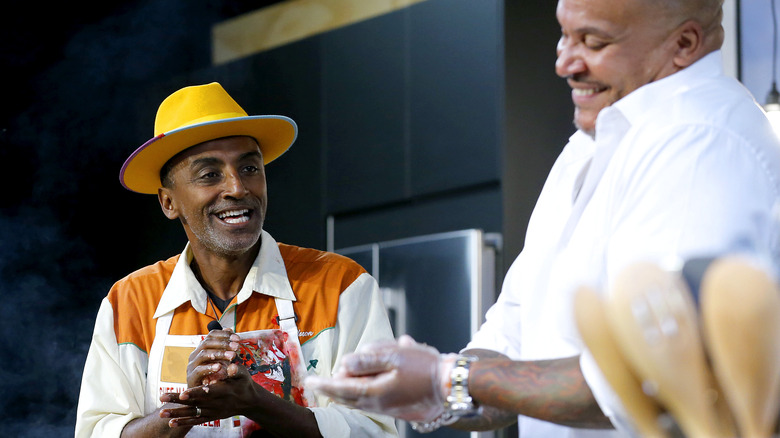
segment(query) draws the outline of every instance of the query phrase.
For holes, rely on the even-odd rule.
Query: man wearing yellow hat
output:
[[[341,357],[363,344],[393,337],[375,280],[357,264],[339,255],[278,243],[262,228],[267,204],[264,166],[285,152],[297,137],[297,125],[284,116],[250,116],[216,83],[179,89],[160,104],[155,123],[155,136],[129,156],[120,173],[120,182],[131,191],[157,195],[165,216],[181,222],[189,241],[181,254],[136,271],[114,285],[100,307],[82,381],[75,437],[246,436],[396,436],[392,418],[351,409],[310,393],[301,383],[306,375],[330,376]]]

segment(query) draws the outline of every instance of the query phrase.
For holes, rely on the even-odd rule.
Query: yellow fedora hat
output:
[[[285,116],[273,115],[249,116],[224,89],[219,83],[215,82],[209,84],[185,87],[168,96],[160,105],[155,120],[154,137],[133,152],[121,168],[119,177],[122,185],[132,191],[148,194],[156,194],[161,185],[159,173],[164,164],[178,153],[188,148],[207,141],[225,137],[242,135],[254,137],[258,142],[266,164],[279,157],[290,147],[297,137],[297,126],[293,120]]]

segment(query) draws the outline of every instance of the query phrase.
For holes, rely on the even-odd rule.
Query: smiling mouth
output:
[[[237,209],[235,210],[230,210],[218,213],[217,216],[219,219],[229,224],[238,224],[248,222],[250,218],[250,209]]]
[[[581,96],[584,97],[590,96],[601,92],[607,89],[605,87],[593,87],[589,88],[572,88],[572,92],[575,97]]]

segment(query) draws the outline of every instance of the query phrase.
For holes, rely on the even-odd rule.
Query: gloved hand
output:
[[[326,395],[339,402],[359,409],[392,416],[406,421],[429,422],[435,419],[444,412],[444,399],[449,390],[449,378],[456,356],[455,354],[441,355],[436,348],[415,342],[411,337],[404,335],[397,340],[371,344],[351,354],[344,356],[340,370],[331,378],[308,376],[303,384]]]

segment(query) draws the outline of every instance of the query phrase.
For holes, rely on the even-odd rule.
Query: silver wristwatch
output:
[[[451,387],[450,393],[447,397],[445,403],[445,409],[449,410],[453,416],[460,417],[472,415],[476,413],[477,409],[468,391],[469,371],[471,363],[479,359],[473,355],[459,355],[456,359],[454,366],[450,373]]]
[[[411,425],[414,430],[421,433],[428,433],[455,422],[460,418],[478,414],[479,409],[468,392],[469,369],[472,362],[478,360],[478,357],[473,355],[458,355],[450,374],[450,394],[446,397],[444,405],[445,410],[442,415],[430,422],[424,423],[411,422]]]

